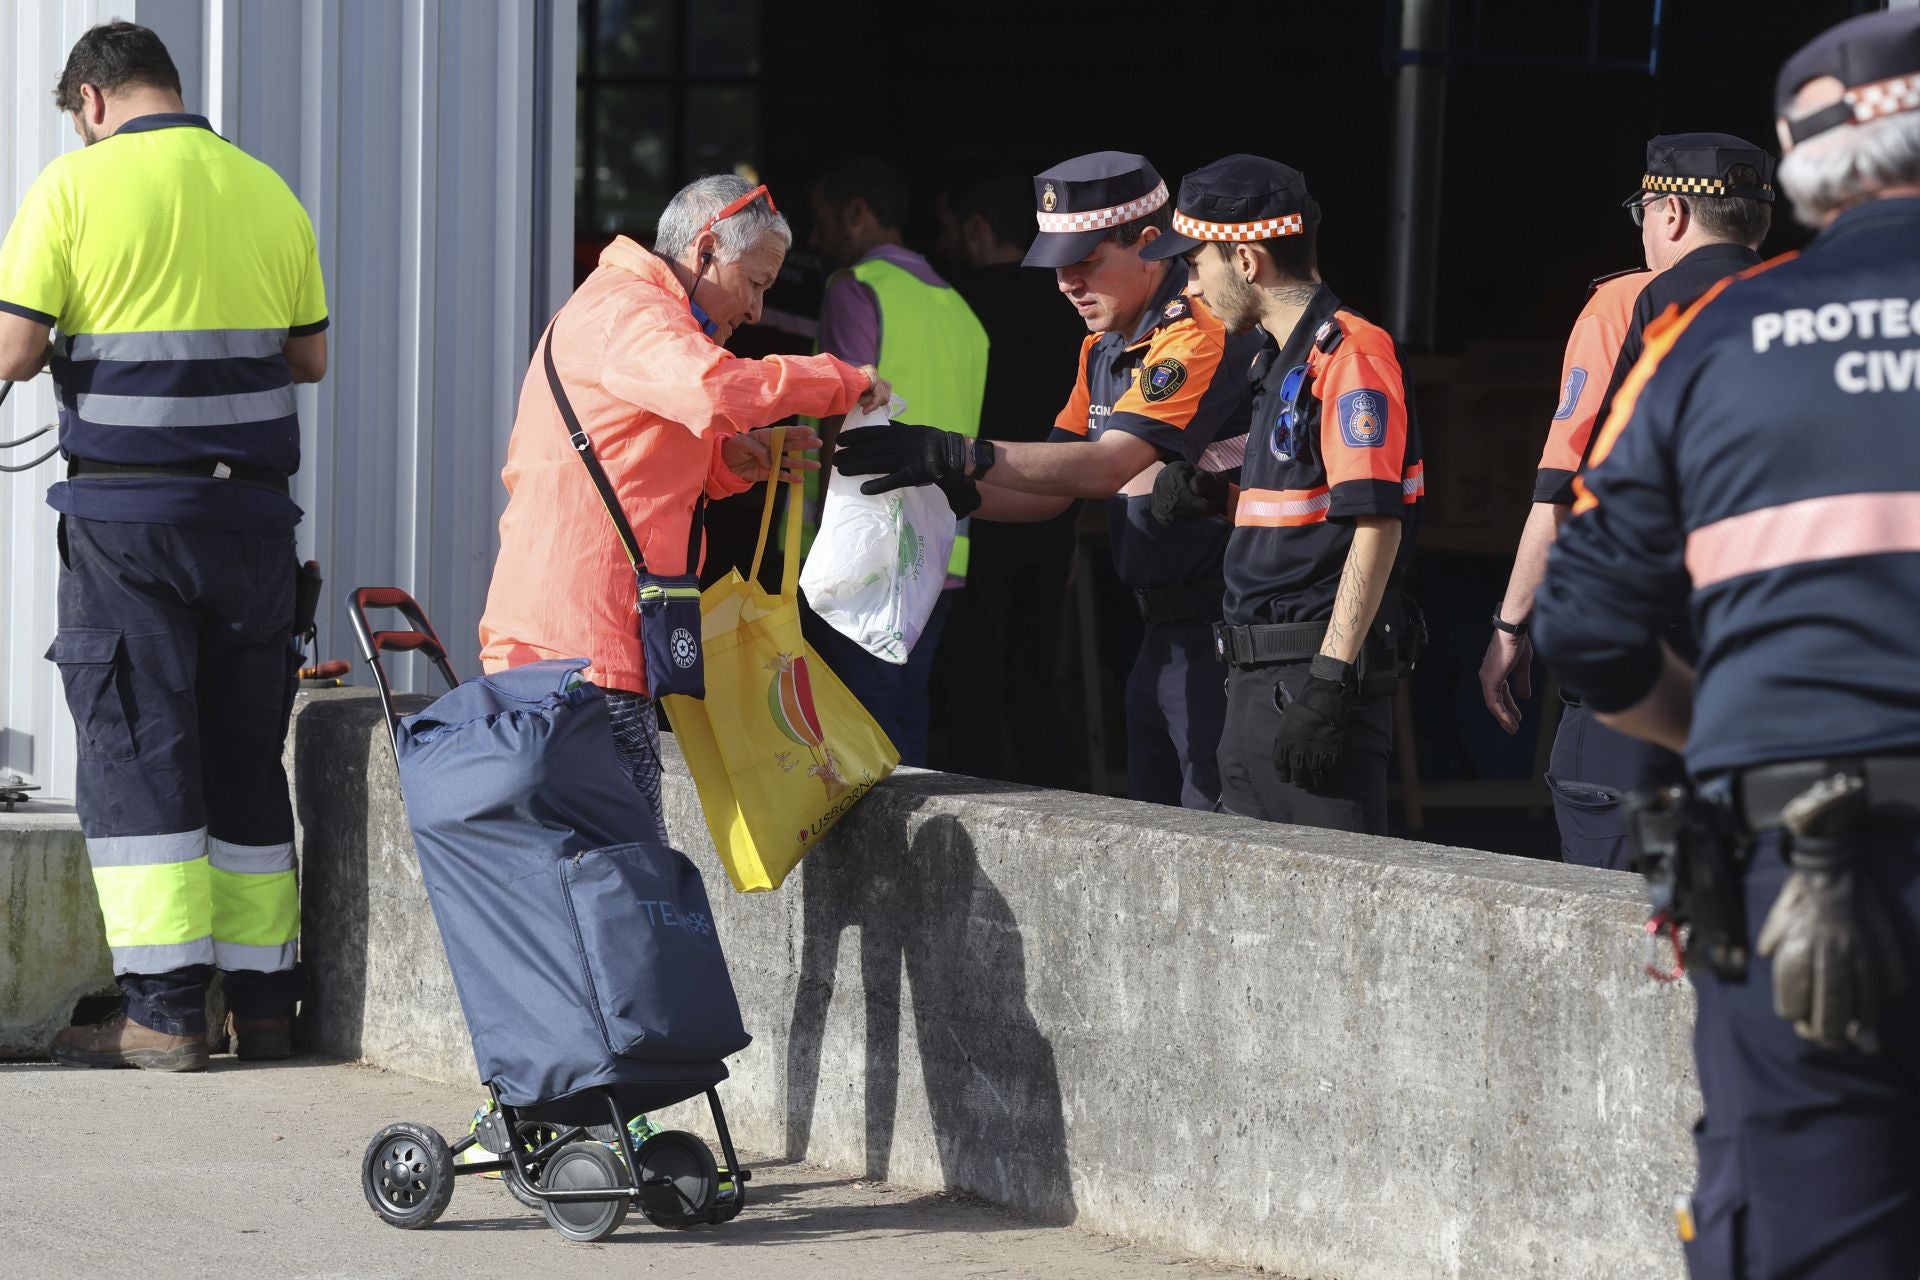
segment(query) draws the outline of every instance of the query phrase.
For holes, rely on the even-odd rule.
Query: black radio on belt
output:
[[[1697,791],[1684,785],[1630,794],[1626,800],[1627,828],[1634,855],[1633,866],[1648,882],[1654,932],[1670,932],[1686,925],[1685,959],[1694,967],[1703,963],[1725,981],[1743,981],[1748,963],[1746,916],[1742,875],[1751,850],[1751,842],[1738,831],[1730,790],[1722,784]]]

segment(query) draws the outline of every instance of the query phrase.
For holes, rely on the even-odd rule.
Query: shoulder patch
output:
[[[1336,319],[1328,318],[1317,330],[1314,337],[1314,346],[1323,353],[1330,353],[1338,346],[1345,336],[1344,329]]]
[[[1570,369],[1562,389],[1561,399],[1553,415],[1553,421],[1561,421],[1571,418],[1580,398],[1588,379],[1588,372],[1583,368],[1577,366]]]
[[[1192,314],[1190,305],[1184,297],[1178,297],[1168,302],[1163,309],[1162,316],[1163,322],[1172,322],[1186,318]]]
[[[1379,448],[1384,446],[1387,435],[1387,399],[1383,392],[1369,388],[1361,388],[1340,395],[1335,405],[1343,440],[1350,448]]]
[[[1178,359],[1169,357],[1156,362],[1140,371],[1139,392],[1146,401],[1155,403],[1169,399],[1183,386],[1189,374],[1184,364]]]

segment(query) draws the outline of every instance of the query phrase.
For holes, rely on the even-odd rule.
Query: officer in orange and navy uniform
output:
[[[1077,497],[1106,498],[1116,572],[1133,593],[1146,625],[1125,691],[1128,797],[1212,811],[1221,797],[1217,757],[1227,705],[1212,645],[1226,587],[1221,566],[1231,529],[1221,516],[1168,528],[1148,513],[1154,478],[1167,462],[1195,468],[1224,484],[1236,480],[1246,438],[1251,391],[1243,375],[1260,342],[1253,334],[1230,334],[1204,303],[1187,297],[1187,263],[1147,256],[1170,222],[1167,186],[1143,156],[1103,151],[1067,161],[1034,177],[1037,233],[1024,264],[1053,270],[1059,288],[1087,325],[1074,387],[1046,442],[969,441],[957,434],[903,423],[867,427],[842,435],[833,465],[844,474],[877,476],[862,491],[878,492],[908,484],[940,484],[957,513],[984,521],[1024,522],[1052,518]]]
[[[1784,152],[1777,175],[1799,218],[1820,230],[1808,247],[1716,285],[1685,313],[1648,331],[1647,351],[1617,392],[1538,595],[1534,634],[1543,657],[1611,726],[1684,753],[1693,786],[1636,806],[1636,843],[1666,867],[1656,881],[1687,928],[1685,952],[1696,999],[1695,1050],[1702,1103],[1697,1187],[1679,1219],[1694,1280],[1910,1278],[1920,1274],[1920,650],[1920,74],[1920,11],[1902,10],[1855,17],[1820,36],[1786,62],[1775,89]],[[1693,618],[1698,656],[1688,663],[1665,642],[1667,620],[1683,609]]]
[[[1246,816],[1354,831],[1385,832],[1392,731],[1391,694],[1410,628],[1398,588],[1425,494],[1422,458],[1394,342],[1385,331],[1344,306],[1318,276],[1316,248],[1320,211],[1299,171],[1268,159],[1236,154],[1186,176],[1181,185],[1171,232],[1147,251],[1150,256],[1185,256],[1198,293],[1231,331],[1261,333],[1264,344],[1250,371],[1256,397],[1239,489],[1192,467],[1171,465],[1155,480],[1153,514],[1169,523],[1231,510],[1234,528],[1227,550],[1225,621],[1216,631],[1217,653],[1229,665],[1227,721],[1220,748],[1223,809]]]
[[[1561,393],[1536,476],[1531,512],[1505,595],[1492,618],[1493,633],[1479,674],[1487,706],[1508,733],[1518,732],[1520,717],[1514,694],[1529,696],[1532,652],[1526,635],[1535,593],[1544,574],[1549,549],[1573,502],[1573,478],[1585,463],[1594,434],[1628,373],[1643,352],[1647,325],[1671,308],[1688,306],[1717,281],[1761,262],[1756,249],[1769,230],[1774,159],[1765,151],[1729,134],[1695,133],[1658,136],[1647,142],[1642,182],[1624,203],[1640,233],[1647,268],[1596,280],[1567,345]],[[1555,805],[1563,861],[1625,871],[1629,862],[1622,799],[1631,792],[1680,782],[1685,768],[1676,754],[1602,726],[1574,695],[1562,691],[1563,705],[1546,780]],[[1684,652],[1692,651],[1682,621],[1676,620],[1671,641]]]

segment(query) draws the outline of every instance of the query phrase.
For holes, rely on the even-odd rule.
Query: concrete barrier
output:
[[[79,824],[70,807],[35,803],[22,810],[0,815],[0,1060],[43,1058],[54,1033],[71,1023],[77,1006],[86,997],[116,994],[96,893]]]
[[[1691,1176],[1690,994],[1640,975],[1641,892],[1634,878],[1503,857],[910,772],[878,788],[779,893],[744,896],[729,891],[676,758],[666,785],[669,829],[705,871],[754,1044],[736,1058],[724,1094],[739,1142],[919,1188],[960,1188],[1048,1222],[1066,1222],[1303,1278],[1678,1276],[1670,1203]],[[343,690],[304,697],[291,747],[302,832],[310,1034],[316,1046],[439,1080],[473,1080],[472,1056],[410,849],[376,702]]]

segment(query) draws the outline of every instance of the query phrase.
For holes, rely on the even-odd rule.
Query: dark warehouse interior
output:
[[[808,250],[808,192],[817,178],[850,155],[878,155],[906,175],[915,190],[906,243],[933,251],[938,197],[1000,172],[1031,174],[1078,153],[1109,149],[1145,153],[1173,188],[1180,174],[1234,151],[1267,155],[1304,170],[1324,211],[1320,270],[1349,307],[1387,323],[1397,78],[1414,64],[1439,72],[1439,181],[1421,215],[1430,218],[1431,341],[1401,343],[1427,450],[1430,499],[1410,588],[1425,606],[1432,639],[1402,706],[1397,834],[1555,857],[1537,735],[1548,700],[1544,671],[1518,737],[1503,734],[1483,707],[1475,674],[1529,498],[1530,478],[1556,397],[1561,348],[1593,278],[1641,266],[1638,236],[1619,203],[1637,186],[1646,138],[1662,132],[1731,132],[1773,150],[1773,75],[1783,58],[1822,28],[1879,4],[1845,0],[1790,4],[1727,0],[1438,0],[1441,38],[1425,51],[1402,52],[1402,0],[1338,4],[1114,1],[1098,6],[983,0],[822,0],[766,5],[753,0],[582,0],[577,269],[584,275],[612,233],[645,239],[671,191],[698,174],[736,168],[766,181],[795,225],[796,243],[768,308],[812,316],[826,273]],[[1080,563],[1097,579],[1096,608],[1068,622],[1074,653],[1096,653],[1116,691],[1138,626],[1099,544]],[[1117,791],[1118,699],[1094,709],[1075,684],[1081,727],[1109,744],[1075,769],[1081,786]],[[811,349],[805,338],[760,327],[731,344],[742,353]],[[1763,253],[1779,253],[1805,241],[1783,201]],[[709,576],[733,557],[720,512]],[[1099,543],[1103,522],[1083,520],[1083,539]]]

